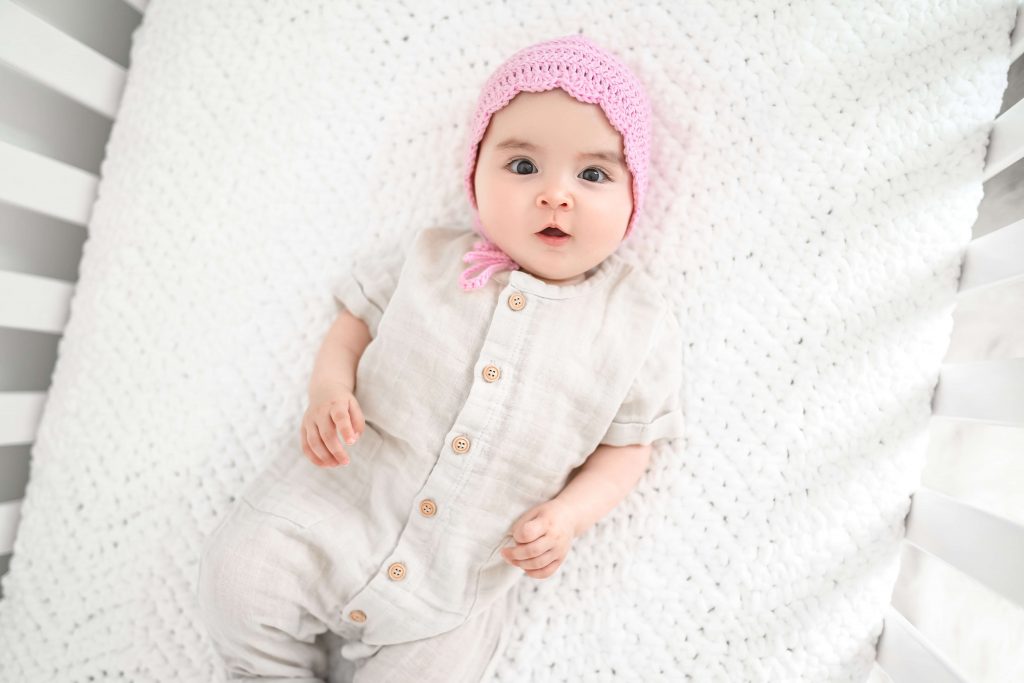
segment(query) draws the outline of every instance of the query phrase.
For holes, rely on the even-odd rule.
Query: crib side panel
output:
[[[22,504],[31,469],[31,450],[57,358],[61,335],[67,322],[93,203],[96,199],[101,166],[128,72],[133,34],[142,21],[146,0],[92,0],[72,3],[20,0],[0,3],[0,293],[0,404],[0,578],[7,573],[15,545]]]
[[[1024,514],[1019,494],[1024,476],[1019,453],[1024,452],[1024,298],[1024,25],[1024,14],[1018,6],[1017,24],[1011,38],[1012,60],[1003,101],[991,131],[984,172],[984,192],[961,269],[951,340],[933,399],[927,463],[920,488],[911,500],[899,575],[877,647],[877,664],[892,681],[1022,680],[1024,668],[1019,658],[994,656],[994,652],[1019,652],[1024,642]]]

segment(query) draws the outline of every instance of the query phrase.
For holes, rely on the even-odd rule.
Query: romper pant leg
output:
[[[204,542],[200,560],[197,595],[201,616],[219,654],[227,668],[229,680],[286,681],[290,683],[322,683],[326,680],[327,654],[317,636],[328,629],[319,615],[314,586],[325,572],[328,561],[305,530],[284,519],[255,510],[245,499],[239,498],[227,515]]]
[[[497,599],[491,607],[481,612],[459,627],[437,636],[399,644],[380,646],[376,653],[362,661],[356,661],[357,668],[351,683],[487,683],[492,675],[508,641],[516,591],[514,587],[503,597]]]

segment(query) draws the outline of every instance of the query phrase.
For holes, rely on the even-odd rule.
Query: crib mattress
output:
[[[948,342],[959,267],[979,199],[987,135],[1005,85],[1014,1],[899,3],[899,14],[835,2],[744,4],[723,1],[633,6],[589,2],[496,4],[264,3],[154,0],[135,38],[127,89],[112,133],[68,323],[32,457],[31,475],[0,612],[0,677],[4,680],[219,680],[224,675],[199,619],[194,590],[201,542],[264,463],[296,445],[312,359],[335,311],[329,288],[360,248],[431,225],[471,224],[459,173],[475,96],[493,67],[521,46],[578,29],[624,57],[649,88],[655,113],[652,167],[644,224],[619,251],[661,282],[684,330],[686,436],[659,446],[635,491],[575,543],[562,568],[546,580],[525,580],[510,638],[493,674],[500,681],[864,681],[896,575],[905,513],[922,472],[931,395]]]

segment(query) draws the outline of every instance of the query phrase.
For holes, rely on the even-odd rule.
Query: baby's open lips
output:
[[[560,229],[555,227],[547,227],[537,232],[552,236],[568,236],[568,234]]]

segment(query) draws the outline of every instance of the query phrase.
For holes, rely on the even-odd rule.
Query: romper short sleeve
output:
[[[679,324],[671,310],[667,308],[652,333],[652,342],[645,359],[627,394],[600,443],[613,446],[642,445],[649,444],[659,439],[681,437],[684,431],[684,422],[681,404],[683,365],[682,361],[683,345],[682,335]]]
[[[380,321],[396,289],[401,271],[406,258],[406,253],[398,238],[384,242],[373,242],[358,249],[352,258],[350,268],[334,281],[331,289],[338,313],[345,309],[365,322],[373,339],[377,336]]]

